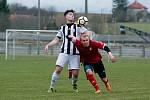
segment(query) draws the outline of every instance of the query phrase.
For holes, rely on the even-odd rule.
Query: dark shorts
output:
[[[99,75],[100,78],[105,78],[106,76],[105,69],[103,64],[102,61],[98,61],[98,62],[94,64],[86,63],[82,64],[84,65],[84,70],[86,73],[86,70],[90,69]]]

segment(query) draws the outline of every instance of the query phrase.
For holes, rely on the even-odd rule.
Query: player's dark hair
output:
[[[76,12],[72,9],[68,10],[67,9],[64,13],[64,17],[65,16],[70,12],[74,13]]]

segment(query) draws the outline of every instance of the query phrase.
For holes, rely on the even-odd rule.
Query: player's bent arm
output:
[[[47,44],[50,48],[51,47],[57,44],[58,42],[59,44],[59,38],[57,37],[55,37],[52,41]]]
[[[108,51],[108,55],[111,61],[112,63],[113,61],[113,63],[117,61],[117,60],[110,51],[109,53]]]
[[[48,48],[53,46],[57,44],[58,42],[59,44],[59,39],[60,38],[56,37],[54,39],[45,46],[45,52],[48,53]]]
[[[116,62],[116,59],[113,55],[111,51],[108,46],[106,46],[105,44],[104,49],[108,54],[109,57],[112,62]]]

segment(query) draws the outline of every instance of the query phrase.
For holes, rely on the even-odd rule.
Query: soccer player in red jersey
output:
[[[96,90],[95,93],[100,93],[100,89],[96,81],[96,80],[93,75],[93,69],[94,71],[94,72],[98,74],[101,79],[104,83],[106,87],[107,90],[110,91],[111,91],[111,87],[106,76],[106,74],[104,66],[102,62],[102,57],[98,50],[100,49],[105,50],[108,54],[109,57],[112,62],[116,62],[116,58],[113,55],[108,47],[108,46],[104,45],[106,44],[100,41],[90,40],[89,35],[88,35],[85,33],[80,36],[80,40],[79,40],[73,36],[71,35],[68,36],[68,38],[70,38],[77,48],[79,50],[80,56],[83,60],[84,71],[85,71],[87,78],[93,86],[95,89]]]

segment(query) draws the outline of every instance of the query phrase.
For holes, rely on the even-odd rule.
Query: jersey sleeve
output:
[[[56,33],[56,38],[57,36],[60,40],[61,39],[63,35],[61,34],[63,34],[62,29],[62,28],[61,26],[57,34]]]
[[[83,33],[87,31],[89,31],[84,27],[78,27],[78,30],[77,30],[79,34]]]
[[[74,42],[75,46],[79,46],[80,45],[80,41],[77,39],[75,43]]]
[[[94,43],[96,47],[100,49],[104,49],[104,47],[106,44],[100,41],[95,41],[95,43]]]

